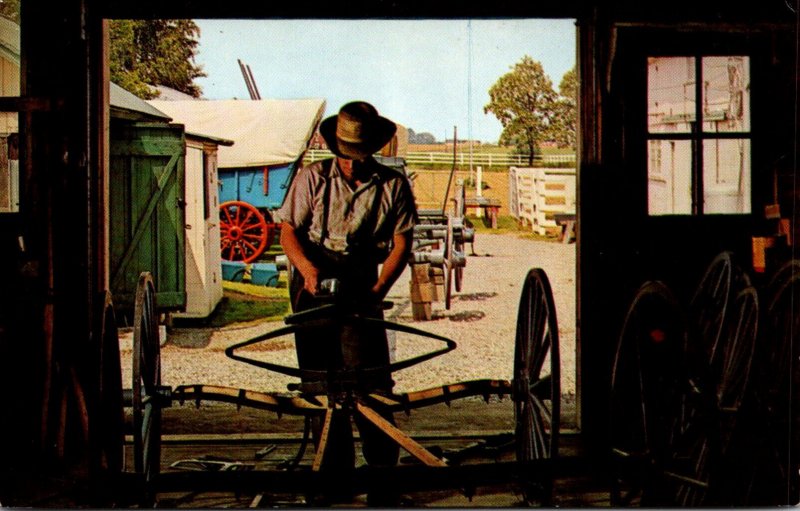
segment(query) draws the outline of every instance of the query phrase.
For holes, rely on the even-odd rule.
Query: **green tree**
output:
[[[577,110],[578,84],[576,68],[574,67],[564,74],[559,85],[559,97],[555,106],[554,139],[560,146],[570,148],[574,150],[577,148]]]
[[[19,24],[20,20],[20,0],[4,0],[0,2],[0,16],[15,22],[15,23]]]
[[[167,86],[195,97],[200,97],[202,90],[194,82],[195,78],[206,76],[201,66],[195,63],[200,31],[198,26],[191,20],[112,20],[109,27],[110,37],[110,80],[143,99],[151,99],[157,96],[157,92],[151,87],[159,85]]]
[[[553,88],[552,83],[545,73],[540,63],[525,55],[522,60],[513,66],[511,71],[500,77],[489,90],[490,102],[484,106],[484,112],[494,114],[504,127],[499,140],[501,145],[514,145],[519,153],[528,154],[528,164],[532,166],[534,157],[541,141],[551,139],[555,120],[555,105],[557,101],[557,95]]]

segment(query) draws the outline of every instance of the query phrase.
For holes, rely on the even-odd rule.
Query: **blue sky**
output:
[[[488,88],[526,54],[541,62],[556,91],[564,73],[575,65],[575,20],[511,19],[445,20],[195,20],[201,30],[197,61],[209,76],[196,80],[203,90],[203,97],[210,99],[250,98],[236,59],[250,66],[262,98],[284,99],[318,97],[327,100],[326,116],[335,114],[343,103],[357,99],[369,101],[385,116],[418,132],[430,132],[439,140],[453,137],[453,127],[457,125],[458,137],[496,143],[503,128],[493,115],[483,113],[483,107],[489,101]]]

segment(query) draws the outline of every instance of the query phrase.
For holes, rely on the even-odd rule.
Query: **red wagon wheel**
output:
[[[230,261],[241,261],[248,263],[257,259],[272,242],[273,232],[272,225],[266,219],[254,206],[242,201],[228,201],[220,204],[221,251],[223,259]]]

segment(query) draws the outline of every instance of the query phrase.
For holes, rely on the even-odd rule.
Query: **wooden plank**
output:
[[[7,212],[11,211],[11,196],[13,195],[10,188],[12,183],[7,155],[8,151],[7,137],[0,137],[0,212]]]
[[[412,304],[412,316],[415,321],[429,321],[432,317],[432,309],[431,302],[436,301],[436,289],[430,278],[431,265],[427,263],[415,264],[411,266],[411,272],[410,293]]]
[[[174,154],[170,160],[166,168],[158,178],[156,189],[147,202],[141,215],[134,216],[132,211],[131,217],[137,219],[136,228],[126,251],[114,272],[112,278],[112,288],[116,287],[129,263],[137,251],[138,244],[147,231],[146,227],[150,225],[152,221],[152,216],[155,211],[164,192],[168,182],[174,175],[180,155]]]
[[[312,467],[312,471],[316,472],[321,469],[324,456],[327,446],[334,412],[334,408],[327,408],[323,426]]]
[[[446,463],[426,449],[410,437],[396,427],[372,409],[357,401],[356,409],[360,414],[375,425],[383,432],[417,459],[428,466],[437,467],[447,467]]]

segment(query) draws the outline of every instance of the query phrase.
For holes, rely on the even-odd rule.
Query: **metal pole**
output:
[[[252,99],[261,99],[261,96],[259,91],[255,80],[250,67],[247,63],[246,68],[254,94],[254,95]]]
[[[255,93],[252,86],[245,66],[240,59],[237,59],[239,66],[249,94],[251,99],[255,99]]]
[[[457,149],[457,126],[454,126],[453,154],[453,162],[446,189],[442,206],[442,213],[445,214],[450,189],[455,171],[456,167]]]

